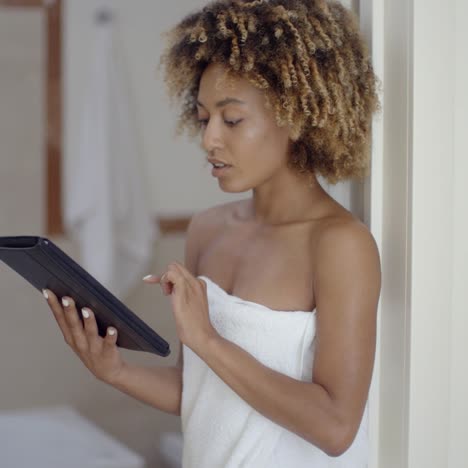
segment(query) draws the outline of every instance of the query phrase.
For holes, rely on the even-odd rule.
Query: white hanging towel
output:
[[[81,127],[81,138],[78,156],[72,163],[71,177],[65,192],[66,199],[64,216],[67,233],[79,244],[81,265],[121,300],[141,281],[141,277],[151,269],[154,242],[160,233],[150,212],[141,163],[127,85],[121,59],[114,44],[113,19],[100,12],[96,22],[96,43],[93,67],[86,92]]]

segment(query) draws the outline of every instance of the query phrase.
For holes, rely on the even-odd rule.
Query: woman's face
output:
[[[220,187],[227,192],[243,192],[261,185],[287,169],[287,163],[289,140],[289,127],[278,127],[272,110],[266,108],[262,92],[244,79],[226,78],[224,66],[212,63],[205,71],[201,79],[198,96],[198,117],[202,130],[202,145],[208,155],[208,159],[215,159],[230,166],[216,173]]]

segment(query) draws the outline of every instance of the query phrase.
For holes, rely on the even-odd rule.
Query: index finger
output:
[[[199,281],[185,266],[178,262],[173,262],[172,264],[175,268],[179,274],[181,276],[184,278],[189,287],[195,287],[195,284],[199,284]]]
[[[175,267],[178,273],[182,276],[187,280],[189,281],[194,279],[195,278],[193,275],[185,266],[178,262],[172,262],[171,265]]]

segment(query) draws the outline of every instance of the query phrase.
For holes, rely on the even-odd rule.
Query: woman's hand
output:
[[[80,321],[73,299],[69,297],[63,297],[61,304],[55,294],[49,290],[44,290],[44,297],[47,293],[48,298],[47,301],[62,332],[65,341],[74,351],[89,370],[99,379],[111,385],[116,382],[125,364],[116,345],[117,337],[117,329],[109,327],[106,335],[103,339],[98,333],[98,327],[93,312],[87,307],[80,312],[83,317],[84,324]]]
[[[161,275],[157,276],[150,275],[143,280],[148,283],[160,283],[163,293],[171,296],[172,307],[177,329],[178,336],[181,342],[190,348],[200,356],[203,352],[204,347],[209,341],[209,339],[217,335],[217,332],[211,323],[209,316],[209,309],[205,281],[195,277],[181,264],[177,262],[173,262],[167,266],[167,271]]]

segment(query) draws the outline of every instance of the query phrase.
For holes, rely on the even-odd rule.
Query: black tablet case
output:
[[[74,300],[78,311],[83,307],[87,306],[94,312],[98,326],[100,336],[105,336],[108,326],[114,326],[118,331],[117,345],[123,348],[153,353],[164,357],[170,354],[169,344],[129,309],[116,297],[49,239],[37,236],[10,236],[0,238],[0,259],[42,293],[42,289],[50,289],[58,298],[69,296]],[[82,321],[81,313],[79,315]]]

